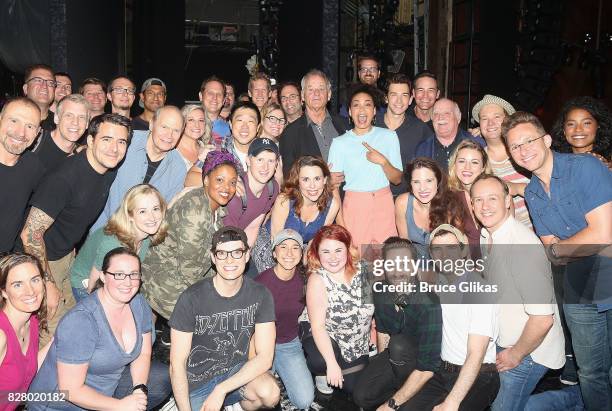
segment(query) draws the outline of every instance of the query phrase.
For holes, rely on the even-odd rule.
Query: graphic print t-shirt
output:
[[[181,332],[193,332],[191,350],[187,360],[187,375],[190,392],[204,385],[214,377],[228,372],[234,366],[248,359],[249,341],[255,330],[255,324],[275,321],[274,305],[272,295],[265,286],[245,277],[238,293],[232,297],[223,297],[214,289],[213,278],[201,280],[183,292],[177,302],[169,322],[170,327]]]

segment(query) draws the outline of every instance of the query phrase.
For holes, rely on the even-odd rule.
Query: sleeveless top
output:
[[[14,410],[19,404],[15,402],[6,403],[6,396],[8,392],[26,392],[37,371],[37,362],[39,331],[38,332],[39,322],[36,315],[32,315],[30,319],[30,326],[29,345],[25,355],[23,355],[17,336],[8,318],[2,309],[0,311],[0,328],[4,333],[6,337],[6,353],[0,367],[0,410],[5,411]]]
[[[350,286],[340,283],[336,283],[325,270],[321,269],[315,273],[322,276],[327,292],[327,306],[325,326],[328,335],[338,344],[344,361],[351,362],[369,353],[370,330],[374,308],[373,304],[362,301],[362,290],[363,274],[359,267],[357,273],[353,276]]]
[[[430,233],[417,226],[417,225],[414,219],[414,210],[413,203],[415,199],[413,195],[409,194],[406,211],[406,217],[408,237],[413,243],[423,245],[428,245],[429,241],[429,237]]]
[[[306,223],[297,215],[295,207],[295,200],[290,200],[288,215],[284,225],[284,229],[292,229],[298,232],[302,236],[304,243],[308,243],[323,225],[331,207],[332,199],[330,198],[325,209],[319,212],[315,220]],[[269,219],[265,224],[265,228],[271,233],[271,219]]]

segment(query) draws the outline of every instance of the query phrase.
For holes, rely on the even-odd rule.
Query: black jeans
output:
[[[341,355],[340,349],[335,341],[330,338],[336,360],[341,369],[344,378],[342,390],[352,395],[358,378],[365,368],[369,359],[368,354],[360,357],[353,361],[349,362],[345,361]],[[302,344],[306,357],[308,368],[315,376],[325,376],[327,366],[317,347],[311,334],[302,340]],[[345,369],[350,371],[345,373]],[[354,368],[354,370],[348,370]]]
[[[416,367],[416,347],[412,338],[402,334],[397,334],[390,337],[388,348],[371,359],[367,367],[361,374],[356,384],[353,399],[356,405],[367,410],[376,408],[382,404],[386,403],[404,383]]]
[[[459,373],[442,371],[436,372],[433,376],[414,397],[400,407],[400,411],[421,411],[430,410],[437,405],[443,402],[452,389],[456,381]],[[481,372],[477,378],[466,396],[459,406],[459,411],[481,411],[487,409],[496,398],[500,385],[499,376],[497,372]]]

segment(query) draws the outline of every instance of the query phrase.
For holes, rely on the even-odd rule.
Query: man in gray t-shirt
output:
[[[278,403],[280,392],[275,380],[268,371],[271,367],[274,353],[276,334],[273,298],[266,287],[242,275],[249,257],[247,237],[243,230],[229,225],[213,233],[211,255],[217,274],[211,278],[204,279],[191,286],[180,295],[169,322],[171,333],[170,373],[175,400],[180,410],[201,409],[203,404],[216,409],[239,402],[247,409],[272,408]],[[254,355],[248,359],[251,340],[254,346]],[[265,397],[259,393],[269,393]]]

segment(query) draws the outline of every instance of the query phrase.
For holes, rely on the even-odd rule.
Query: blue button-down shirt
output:
[[[146,144],[149,137],[149,131],[135,131],[125,158],[118,171],[114,182],[111,187],[107,202],[103,211],[90,230],[92,232],[105,225],[111,216],[120,205],[125,194],[130,188],[143,182],[148,168],[148,163],[146,149]],[[166,154],[148,183],[160,191],[163,198],[169,203],[176,194],[183,189],[187,168],[179,152],[175,148]]]
[[[546,192],[541,181],[535,174],[525,190],[525,197],[536,233],[540,236],[553,235],[561,239],[567,239],[587,227],[586,214],[598,207],[612,201],[612,173],[596,157],[586,154],[578,155],[553,152],[553,167],[550,185],[550,193]],[[594,300],[607,303],[598,305],[599,308],[612,309],[612,259],[596,255],[568,264],[566,271],[566,292],[569,286],[583,296],[591,294]]]

